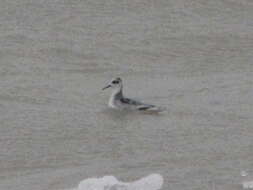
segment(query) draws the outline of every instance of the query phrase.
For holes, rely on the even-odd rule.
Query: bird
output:
[[[160,107],[150,104],[143,103],[139,101],[124,97],[123,92],[123,85],[122,80],[120,77],[116,77],[110,81],[108,85],[107,85],[101,90],[109,89],[107,88],[112,88],[112,91],[108,104],[109,107],[114,109],[121,110],[132,110],[150,112],[159,112],[164,111],[164,109]]]
[[[96,178],[91,178],[85,179],[79,183],[77,190],[159,190],[162,188],[164,181],[163,176],[159,174],[155,173],[154,173],[135,181],[129,182],[125,182],[119,181],[116,177],[112,176],[107,176]]]

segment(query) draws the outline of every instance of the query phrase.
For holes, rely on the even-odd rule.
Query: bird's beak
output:
[[[110,85],[105,86],[102,90],[104,90],[112,86]]]

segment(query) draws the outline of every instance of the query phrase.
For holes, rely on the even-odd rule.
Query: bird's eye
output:
[[[120,82],[118,81],[112,81],[113,84],[118,84]]]

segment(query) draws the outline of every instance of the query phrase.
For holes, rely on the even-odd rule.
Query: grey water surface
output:
[[[59,190],[75,187],[85,178],[112,175],[123,181],[132,181],[153,173],[160,173],[164,179],[163,190],[197,190],[212,189],[227,190],[242,189],[240,171],[253,169],[253,13],[253,0],[107,0],[1,0],[0,5],[0,190]],[[136,98],[145,102],[167,107],[168,112],[157,115],[140,114],[114,111],[106,107],[111,90],[101,91],[102,87],[115,76],[120,76],[123,80],[125,94],[129,97]]]

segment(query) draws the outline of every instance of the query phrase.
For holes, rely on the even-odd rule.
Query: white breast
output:
[[[109,100],[108,105],[109,107],[113,108],[117,108],[115,101],[113,97],[112,96]]]

